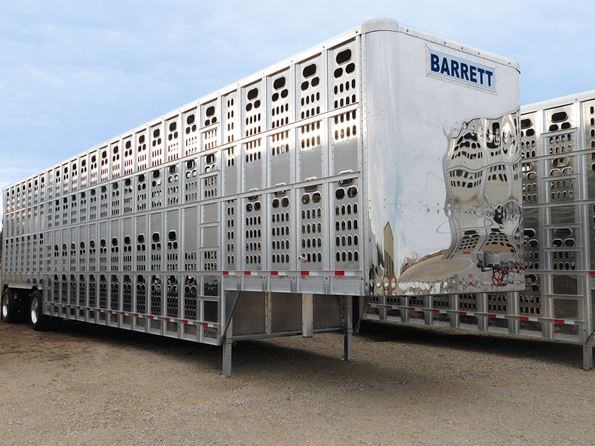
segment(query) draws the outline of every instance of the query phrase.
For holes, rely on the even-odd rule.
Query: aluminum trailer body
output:
[[[421,326],[442,326],[467,330],[541,339],[583,345],[583,369],[591,369],[593,365],[592,349],[595,273],[595,90],[524,106],[521,110],[522,191],[526,269],[526,289],[518,293],[465,293],[444,298],[430,296],[384,300],[376,299],[368,307],[367,319]]]
[[[518,141],[519,71],[515,62],[382,20],[372,20],[355,29],[129,131],[4,190],[5,249],[3,261],[6,303],[30,289],[34,314],[77,320],[223,346],[225,375],[231,371],[231,343],[235,340],[336,330],[345,331],[345,358],[351,357],[352,298],[415,296],[430,293],[444,299],[468,289],[479,292],[516,291],[523,287],[522,264],[520,153]]]

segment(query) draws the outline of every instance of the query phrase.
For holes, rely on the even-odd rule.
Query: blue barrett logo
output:
[[[494,68],[437,51],[428,49],[428,74],[434,76],[457,81],[483,89],[491,91],[495,91],[495,85],[496,77]]]

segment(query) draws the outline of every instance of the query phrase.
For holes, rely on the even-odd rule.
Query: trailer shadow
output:
[[[540,341],[453,332],[445,330],[433,330],[404,326],[394,326],[364,322],[358,336],[368,342],[390,342],[457,350],[478,352],[508,358],[520,358],[557,364],[576,369],[581,367],[581,346]],[[335,369],[342,373],[358,373],[360,367],[366,367],[366,374],[371,374],[380,379],[383,374],[388,380],[398,376],[406,380],[408,372],[405,368],[391,369],[384,366],[381,358],[376,362],[357,360],[357,342],[354,346],[355,360],[347,365],[341,360],[342,350],[341,338],[338,334],[332,346],[336,346],[336,352],[317,353],[313,343],[310,351],[308,343],[302,343],[297,347],[280,345],[269,341],[242,341],[234,345],[233,354],[234,374],[255,375],[270,373],[310,376],[314,370],[322,372],[326,369]],[[219,347],[104,326],[67,321],[62,324],[60,331],[78,340],[82,339],[145,351],[182,361],[198,361],[202,367],[221,371],[221,351]]]
[[[479,352],[511,358],[523,358],[552,363],[577,368],[582,367],[582,347],[577,345],[546,341],[538,339],[516,338],[499,335],[470,333],[444,329],[428,329],[409,326],[385,324],[363,321],[358,335],[374,342],[399,342],[414,345],[420,345],[459,350]]]
[[[373,375],[375,379],[386,383],[395,381],[404,382],[413,381],[414,377],[406,367],[384,367],[381,362],[357,361],[346,362],[342,360],[343,349],[342,334],[330,334],[334,338],[325,343],[324,354],[316,351],[317,345],[309,340],[305,340],[296,347],[276,344],[274,340],[250,340],[234,343],[232,376],[251,381],[273,376],[283,380],[307,383],[314,379],[332,386],[334,381],[338,376],[360,385],[364,383],[360,377]],[[91,342],[116,348],[123,348],[160,356],[169,361],[179,361],[185,363],[197,363],[202,370],[212,370],[216,373],[221,373],[222,351],[220,347],[111,327],[72,321],[63,321],[55,333],[61,337],[60,342]],[[432,377],[428,375],[426,379],[431,382]]]

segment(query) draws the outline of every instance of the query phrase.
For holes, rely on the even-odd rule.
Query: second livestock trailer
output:
[[[352,309],[365,307],[363,301],[432,295],[436,302],[464,292],[487,293],[517,291],[524,287],[523,265],[519,128],[519,68],[513,61],[380,19],[369,21],[357,28],[124,133],[7,188],[4,192],[3,318],[11,320],[24,303],[35,327],[49,316],[106,325],[223,346],[223,373],[231,373],[231,347],[233,340],[344,330],[346,359],[351,356]],[[353,296],[362,299],[360,307],[352,304]]]
[[[520,143],[522,162],[522,194],[526,269],[525,274],[526,289],[518,292],[461,293],[444,298],[433,296],[389,298],[375,298],[369,303],[366,319],[398,324],[431,327],[446,327],[460,329],[470,332],[479,332],[573,344],[582,346],[584,370],[593,368],[593,340],[595,267],[595,90],[580,93],[526,105],[521,108]]]

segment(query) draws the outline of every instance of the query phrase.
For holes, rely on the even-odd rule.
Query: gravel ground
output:
[[[595,440],[595,373],[580,370],[580,349],[572,346],[364,324],[361,335],[354,338],[354,362],[342,363],[342,337],[336,334],[240,343],[234,348],[234,377],[227,379],[220,377],[220,349],[102,327],[69,323],[57,331],[37,333],[25,325],[0,323],[0,420],[2,444],[364,444],[461,445],[494,444],[593,444]]]

